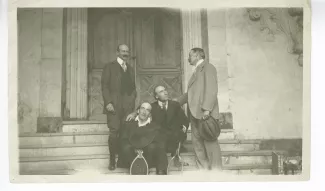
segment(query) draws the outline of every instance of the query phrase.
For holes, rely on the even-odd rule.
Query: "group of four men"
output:
[[[133,70],[127,61],[129,57],[129,49],[127,45],[122,44],[117,47],[117,59],[106,65],[103,71],[101,81],[104,104],[104,112],[107,116],[107,123],[109,130],[109,149],[110,155],[109,170],[115,170],[116,167],[116,155],[119,155],[117,166],[122,167],[129,168],[136,155],[134,150],[137,146],[146,145],[143,149],[145,158],[150,168],[155,166],[158,174],[162,175],[167,173],[167,153],[175,154],[178,144],[186,139],[186,133],[190,121],[192,140],[197,164],[200,169],[220,169],[222,165],[220,147],[217,140],[211,141],[205,141],[198,131],[198,126],[199,120],[204,120],[212,117],[218,121],[219,115],[219,109],[217,95],[217,76],[215,67],[204,60],[205,56],[203,49],[199,48],[194,48],[190,51],[188,61],[194,67],[194,71],[188,83],[188,88],[187,92],[179,98],[171,100],[165,87],[160,85],[156,86],[153,93],[156,100],[154,103],[145,102],[135,109],[135,101],[137,94],[135,84],[135,75]],[[188,103],[188,118],[181,107],[184,103]]]

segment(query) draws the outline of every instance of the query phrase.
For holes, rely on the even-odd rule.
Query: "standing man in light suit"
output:
[[[193,48],[189,54],[188,62],[193,66],[194,71],[188,83],[188,88],[187,92],[177,99],[181,105],[188,103],[188,116],[190,119],[193,147],[194,145],[194,151],[196,156],[199,169],[206,170],[210,170],[221,169],[222,165],[221,150],[219,145],[218,140],[212,141],[206,141],[200,134],[198,128],[199,120],[203,119],[204,120],[212,117],[217,120],[219,119],[219,111],[218,98],[217,96],[218,92],[217,71],[213,65],[204,60],[205,56],[204,50],[200,48]]]
[[[104,112],[107,116],[107,123],[109,130],[109,138],[108,143],[110,155],[109,170],[115,170],[116,166],[116,157],[118,146],[118,138],[120,129],[126,118],[126,115],[134,111],[136,95],[135,80],[135,76],[133,68],[127,63],[129,56],[129,49],[127,45],[122,44],[117,47],[117,58],[105,66],[102,75],[101,81],[103,100],[104,98]]]

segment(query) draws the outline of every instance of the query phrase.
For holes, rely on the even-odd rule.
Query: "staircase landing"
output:
[[[65,122],[62,133],[45,133],[23,134],[19,135],[19,149],[20,173],[26,175],[60,175],[67,174],[71,175],[75,174],[88,172],[104,174],[128,174],[128,169],[117,169],[114,171],[108,171],[109,152],[108,147],[108,130],[106,123],[90,122],[85,123]],[[275,174],[275,167],[278,167],[277,155],[274,151],[266,150],[260,150],[260,140],[236,140],[233,130],[222,130],[219,139],[222,152],[223,166],[223,171],[232,174]],[[192,172],[196,171],[196,164],[191,139],[190,130],[188,133],[188,140],[183,144],[187,151],[186,153],[181,153],[182,159],[190,165],[185,167],[184,171]],[[150,174],[155,174],[155,169],[151,169]],[[177,174],[177,171],[172,171],[171,174]],[[283,153],[279,151],[276,153],[280,154]]]

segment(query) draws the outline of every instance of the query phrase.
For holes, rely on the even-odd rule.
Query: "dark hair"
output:
[[[205,54],[203,49],[201,48],[192,48],[191,51],[193,51],[193,52],[198,54],[200,57],[200,58],[205,59]]]

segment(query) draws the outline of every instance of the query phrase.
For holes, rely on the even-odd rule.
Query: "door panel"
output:
[[[139,70],[146,70],[151,69],[155,70],[160,69],[172,69],[175,71],[180,70],[181,66],[181,48],[180,13],[174,11],[162,9],[151,9],[146,11],[142,11],[142,14],[135,16],[135,32],[134,30],[135,36],[136,46],[138,66]]]
[[[134,18],[134,40],[136,49],[137,65],[136,63],[137,75],[137,87],[139,94],[138,102],[145,101],[153,101],[153,88],[157,85],[165,85],[172,97],[179,96],[182,92],[182,82],[181,47],[181,35],[180,12],[176,10],[166,9],[148,9],[146,10],[141,10]]]
[[[137,92],[140,96],[141,101],[147,101],[152,102],[155,100],[153,96],[153,93],[155,85],[159,84],[160,85],[164,85],[167,89],[169,93],[169,96],[173,97],[177,97],[181,95],[182,89],[182,85],[181,87],[182,82],[182,78],[178,73],[172,74],[174,73],[167,74],[169,73],[163,73],[159,74],[139,74],[138,86],[140,91]]]
[[[132,40],[131,38],[132,32],[132,14],[124,11],[120,9],[90,9],[90,21],[91,25],[90,30],[92,30],[93,46],[93,59],[92,68],[101,69],[109,62],[113,61],[116,57],[116,49],[118,44],[124,43],[130,45]]]

